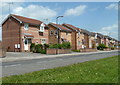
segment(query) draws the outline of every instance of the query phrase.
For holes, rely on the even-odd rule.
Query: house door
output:
[[[24,44],[24,50],[28,50],[28,39],[25,39]]]

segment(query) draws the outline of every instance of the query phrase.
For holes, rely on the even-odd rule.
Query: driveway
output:
[[[17,75],[26,73],[40,70],[45,69],[53,68],[55,67],[64,66],[72,64],[79,63],[87,61],[99,59],[103,58],[110,57],[117,55],[118,55],[118,51],[112,51],[110,52],[100,52],[88,54],[87,53],[85,54],[73,54],[63,55],[58,57],[54,57],[48,58],[49,57],[43,58],[34,59],[28,60],[21,60],[17,61],[5,62],[2,63],[2,76],[5,77],[3,76]]]

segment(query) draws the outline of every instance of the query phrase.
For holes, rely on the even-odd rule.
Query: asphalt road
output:
[[[47,69],[61,66],[65,66],[71,64],[79,63],[87,61],[99,59],[108,57],[112,57],[113,56],[118,55],[118,51],[114,52],[110,52],[98,53],[89,54],[77,55],[66,56],[51,58],[44,58],[40,59],[28,60],[17,61],[9,62],[3,62],[2,65],[2,77],[13,75],[17,75],[26,73],[40,70],[45,69]]]

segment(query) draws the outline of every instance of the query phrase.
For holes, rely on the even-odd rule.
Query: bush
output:
[[[43,48],[42,44],[38,44],[36,45],[35,46],[35,51],[36,53],[40,53]]]
[[[51,44],[50,43],[49,48],[57,48],[61,49],[61,44]]]
[[[41,50],[40,53],[42,54],[46,54],[46,50]]]
[[[101,44],[96,48],[99,50],[104,50],[104,49],[109,47],[105,46],[107,45]]]
[[[31,43],[30,48],[31,53],[32,52],[35,51],[35,43]]]
[[[71,47],[70,42],[63,42],[61,45],[62,48],[66,49],[70,49]]]
[[[48,48],[49,48],[49,44],[44,44],[43,46],[45,50]]]
[[[61,44],[51,44],[50,43],[49,48],[57,48],[62,49],[60,48],[66,49],[70,49],[71,47],[70,43],[68,42],[64,42]]]
[[[114,50],[116,48],[112,47],[111,46],[111,50]]]
[[[80,52],[80,50],[71,50],[74,52]]]

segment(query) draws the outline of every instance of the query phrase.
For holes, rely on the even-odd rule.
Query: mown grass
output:
[[[71,65],[63,67],[61,67],[50,69],[38,71],[34,72],[21,75],[17,75],[8,77],[4,77],[2,80],[3,83],[117,83],[118,81],[118,56],[113,56],[115,57],[111,57],[98,60],[90,61],[82,63]]]

